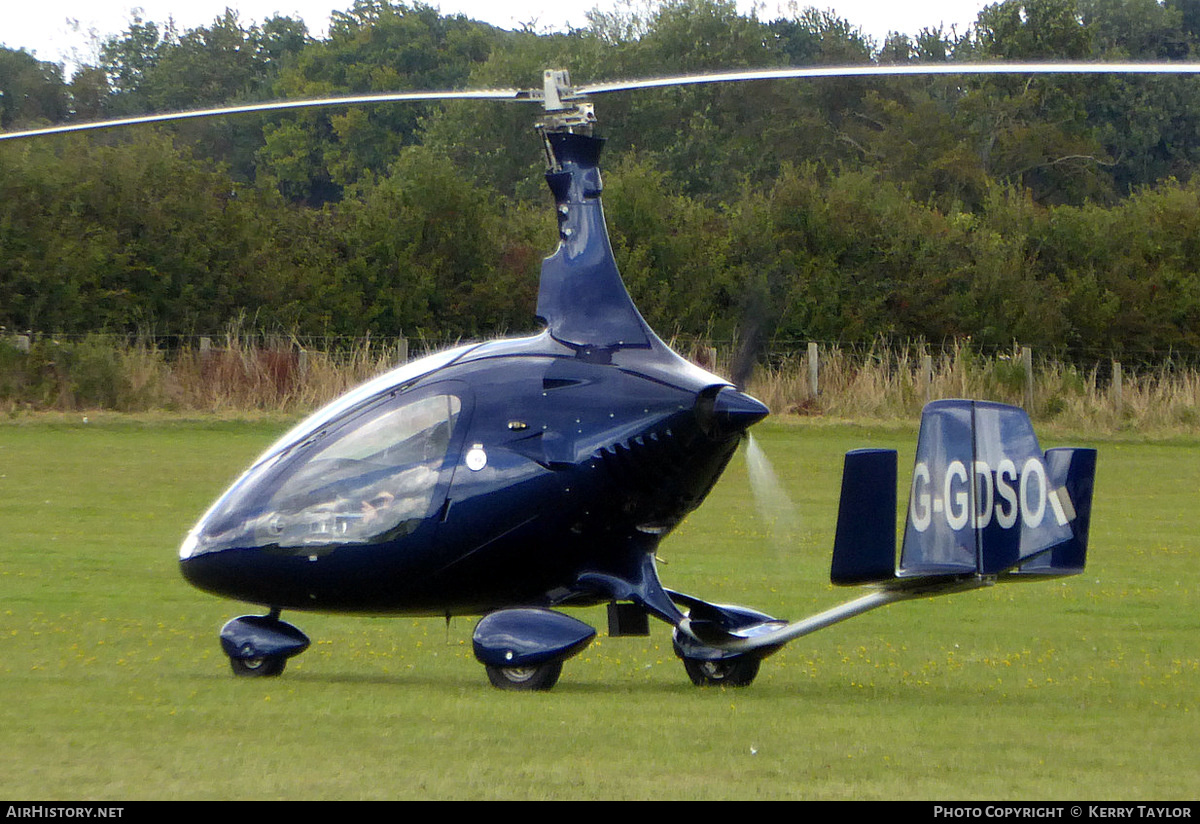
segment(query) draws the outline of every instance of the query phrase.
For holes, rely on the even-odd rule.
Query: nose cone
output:
[[[768,408],[758,400],[730,386],[724,386],[713,396],[707,392],[702,394],[697,403],[696,411],[703,427],[709,436],[721,439],[741,434],[749,427],[769,414]]]
[[[216,595],[257,603],[264,603],[260,590],[271,578],[283,558],[259,548],[249,547],[238,548],[222,547],[203,535],[203,520],[186,538],[179,551],[180,571],[185,580],[197,588]]]
[[[197,529],[193,529],[187,536],[179,550],[180,570],[186,580],[199,588],[207,589],[205,580],[199,570],[203,564],[197,560],[200,555]]]
[[[180,550],[180,571],[187,581],[198,588],[219,595],[230,595],[229,571],[226,556],[229,552],[215,552],[207,553],[194,551],[195,539],[191,535]]]
[[[769,414],[769,409],[757,399],[731,387],[726,387],[718,393],[714,406],[714,413],[718,426],[731,432],[744,430]]]

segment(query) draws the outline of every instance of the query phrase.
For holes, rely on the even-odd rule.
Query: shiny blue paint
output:
[[[836,585],[854,585],[886,581],[894,578],[896,558],[897,452],[889,449],[861,449],[848,452],[845,457],[842,483],[830,578]]]
[[[484,665],[503,667],[531,667],[552,661],[562,661],[579,653],[591,642],[597,632],[592,627],[569,616],[551,610],[522,608],[501,610],[488,614],[477,625],[473,634],[473,649],[477,660]]]
[[[226,655],[232,659],[249,660],[276,657],[291,657],[299,654],[308,648],[310,642],[307,636],[297,628],[272,616],[246,615],[231,620],[224,625],[220,633],[220,643]]]
[[[1065,490],[1074,507],[1075,517],[1072,522],[1072,537],[1013,569],[1008,574],[1014,576],[1061,576],[1081,573],[1085,567],[1097,455],[1096,449],[1086,448],[1056,448],[1045,451],[1045,458],[1050,485]]]
[[[689,629],[703,636],[707,633],[719,637],[739,633],[745,638],[779,628],[784,623],[763,612],[745,606],[713,604],[679,593],[671,592],[670,596],[689,611]],[[708,646],[690,635],[677,629],[673,634],[673,650],[678,658],[700,661],[730,661],[748,657],[763,658],[777,651],[778,647],[761,649],[751,653],[737,653]]]
[[[271,615],[236,618],[222,630],[222,645],[239,675],[279,675],[285,658],[306,648],[307,637],[277,617],[280,609],[376,614],[481,614],[474,647],[495,685],[508,689],[549,689],[563,661],[590,643],[594,630],[547,607],[624,602],[674,626],[673,646],[695,684],[748,684],[762,659],[796,637],[897,600],[975,588],[1002,576],[1076,573],[1084,566],[1095,456],[1088,449],[1041,452],[1024,412],[996,404],[946,400],[927,406],[923,420],[900,570],[894,574],[896,453],[872,449],[849,454],[831,576],[836,583],[875,583],[880,591],[790,625],[746,607],[715,604],[662,587],[654,561],[658,544],[709,494],[747,428],[768,414],[764,405],[676,354],[649,329],[620,280],[603,220],[598,140],[569,133],[546,136],[561,245],[543,264],[537,311],[547,328],[539,335],[463,346],[402,366],[343,396],[280,438],[205,514],[180,549],[183,575],[200,589],[270,607]]]
[[[996,493],[1003,483],[1017,491],[1025,481],[1034,500],[1045,495],[1044,482],[1035,475],[1045,470],[1043,454],[1026,413],[1021,408],[981,401],[948,400],[929,403],[923,414],[915,464],[928,466],[931,478],[929,528],[916,529],[916,505],[910,500],[909,514],[901,557],[900,574],[911,576],[962,573],[997,574],[1073,537],[1070,524],[1058,522],[1045,510],[1035,526],[1027,522],[1027,507],[1015,506]],[[1013,465],[1016,474],[1003,479],[998,469],[1006,461]],[[1014,523],[1006,528],[996,510],[1013,513]],[[967,477],[951,478],[946,474],[961,466]],[[912,493],[919,491],[915,480]]]
[[[609,241],[600,198],[602,185],[598,162],[602,141],[589,136],[560,133],[547,135],[562,169],[547,174],[547,181],[555,199],[560,238],[559,249],[543,262],[537,312],[555,338],[573,347],[598,351],[629,347],[649,347],[653,334],[634,305],[619,275]]]
[[[612,364],[595,364],[563,352],[547,334],[536,345],[519,340],[515,353],[495,343],[482,347],[400,389],[386,389],[313,432],[303,429],[264,469],[265,480],[257,491],[233,491],[197,528],[198,549],[183,562],[184,574],[197,586],[246,601],[290,609],[376,613],[455,614],[479,612],[516,604],[590,603],[637,593],[654,613],[673,622],[679,614],[660,591],[650,558],[660,539],[701,502],[735,450],[739,431],[715,422],[710,394],[721,394],[719,379],[682,369],[667,383],[642,368],[654,350],[620,354]],[[431,392],[457,393],[463,404],[427,515],[406,534],[373,542],[319,547],[282,547],[236,531],[237,524],[259,518],[276,486],[271,482],[309,459],[325,439],[352,428],[379,405],[392,402],[393,391],[401,399]],[[474,472],[466,466],[465,453],[477,444],[488,455],[486,468]],[[745,425],[766,413],[744,403],[736,424]]]

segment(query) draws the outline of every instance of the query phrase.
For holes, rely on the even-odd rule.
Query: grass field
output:
[[[370,619],[288,613],[315,641],[280,679],[233,679],[216,640],[222,622],[249,609],[190,589],[177,572],[176,551],[185,531],[214,498],[286,423],[71,418],[26,418],[0,425],[0,795],[13,799],[388,798],[1194,799],[1200,795],[1200,615],[1199,438],[1160,442],[1043,437],[1043,445],[1097,445],[1100,452],[1089,570],[1083,576],[894,605],[800,640],[765,662],[757,683],[745,690],[696,690],[672,654],[667,627],[655,625],[650,638],[597,638],[546,695],[493,690],[470,652],[470,619]],[[766,536],[749,502],[745,465],[739,457],[707,503],[664,544],[662,576],[674,588],[795,618],[857,595],[829,587],[827,567],[843,451],[857,446],[890,445],[901,449],[902,484],[912,456],[916,428],[785,422],[758,426],[756,432],[795,501],[800,521],[787,549]],[[602,609],[572,613],[603,629]]]

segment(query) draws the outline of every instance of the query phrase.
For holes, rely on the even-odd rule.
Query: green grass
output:
[[[285,423],[104,419],[84,425],[74,416],[0,424],[0,793],[11,798],[70,799],[209,798],[654,798],[1189,799],[1200,795],[1200,705],[1197,494],[1200,490],[1200,439],[1101,441],[1089,570],[1079,577],[898,604],[799,640],[765,662],[758,680],[746,690],[698,690],[689,684],[661,624],[646,638],[597,638],[548,694],[508,694],[491,688],[470,651],[471,620],[375,619],[288,614],[315,642],[279,679],[233,679],[215,637],[222,622],[249,609],[190,589],[177,572],[176,550],[185,532],[216,495],[285,427]],[[755,429],[795,501],[801,524],[786,551],[764,533],[749,501],[744,463],[738,458],[708,502],[663,546],[662,575],[670,587],[795,618],[857,595],[828,586],[828,562],[843,451],[856,446],[895,445],[910,464],[916,429],[786,422]],[[600,609],[572,613],[604,628]],[[1043,446],[1081,442],[1055,433]]]

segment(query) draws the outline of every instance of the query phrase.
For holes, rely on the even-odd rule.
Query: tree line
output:
[[[615,93],[596,100],[605,153],[606,209],[621,270],[641,310],[659,332],[732,338],[751,316],[779,338],[854,342],[884,336],[935,341],[966,337],[983,344],[1025,343],[1095,353],[1200,351],[1200,180],[1200,80],[1188,77],[951,77],[787,81]],[[8,329],[74,333],[147,329],[159,334],[213,333],[236,317],[297,334],[478,336],[532,329],[538,267],[556,241],[531,110],[507,103],[459,103],[363,106],[227,118],[0,143],[0,324]],[[967,32],[928,28],[875,43],[835,14],[808,9],[771,20],[742,14],[726,0],[680,0],[592,16],[587,27],[566,32],[510,31],[395,0],[356,0],[319,39],[288,16],[245,26],[233,11],[193,31],[135,17],[126,32],[101,44],[96,62],[71,72],[19,50],[0,49],[0,125],[3,129],[258,100],[383,91],[538,85],[544,67],[568,68],[577,81],[788,65],[1016,60],[1191,60],[1200,45],[1200,3],[1188,0],[1011,0],[986,7]]]

